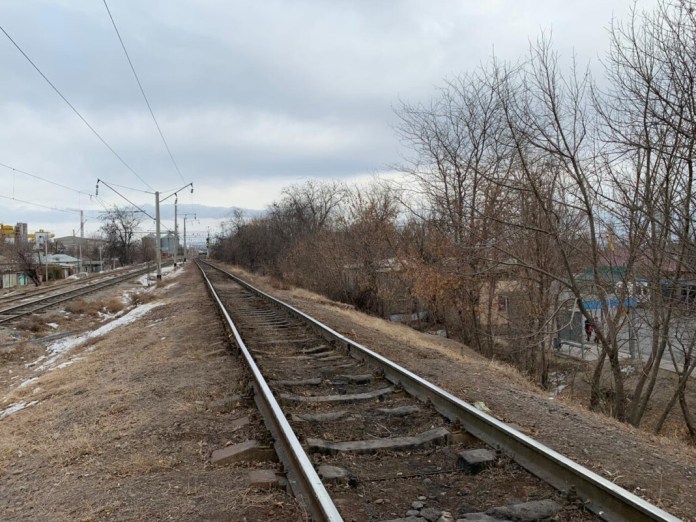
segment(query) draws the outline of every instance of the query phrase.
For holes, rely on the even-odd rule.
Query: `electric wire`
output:
[[[31,177],[54,185],[80,194],[85,195],[92,197],[93,195],[68,186],[62,184],[42,177],[28,172],[11,166],[4,163],[0,162],[0,166],[19,173],[24,174]]]
[[[94,128],[70,102],[62,93],[48,78],[31,59],[17,43],[0,24],[0,29],[10,41],[31,65],[63,100],[92,132],[113,154],[116,158],[146,186],[152,190],[154,190],[111,146]]]
[[[35,206],[40,207],[51,210],[69,213],[79,213],[79,210],[69,209],[63,209],[55,207],[49,206],[34,202],[24,200],[14,197],[5,196],[0,194],[0,198],[18,202]]]
[[[98,181],[100,182],[109,183],[110,185],[118,187],[124,189],[133,191],[138,192],[154,195],[156,193],[153,191],[148,191],[127,186],[111,182],[111,181],[106,182],[106,181],[99,179]]]
[[[100,179],[99,178],[98,182],[103,184],[129,203],[132,206],[147,216],[151,219],[155,220],[155,217],[152,216],[147,212],[133,202],[118,191],[112,187],[107,183]]]
[[[140,207],[111,186],[110,184],[98,178],[97,184],[102,183],[139,211],[154,221],[157,219]],[[170,228],[163,224],[160,225],[168,232],[173,232]],[[102,203],[107,213],[111,211]]]
[[[177,163],[164,136],[160,126],[155,116],[150,103],[145,93],[144,89],[130,57],[120,33],[110,10],[106,0],[103,0],[103,2],[116,33],[120,43],[142,95],[150,113],[162,141],[173,164],[181,179],[185,182],[185,180]]]

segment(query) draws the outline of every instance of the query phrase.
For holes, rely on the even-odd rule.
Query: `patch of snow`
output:
[[[173,266],[171,265],[167,266],[162,268],[162,273],[163,277],[166,275],[171,275],[172,272],[179,272],[179,270]]]
[[[160,305],[162,303],[146,303],[135,308],[125,315],[105,324],[97,329],[83,334],[67,337],[57,341],[48,345],[47,352],[52,355],[49,359],[38,368],[37,371],[42,371],[51,367],[62,355],[89,340],[102,336],[117,328],[133,322],[145,314],[150,310]]]
[[[36,365],[48,357],[45,355],[41,355],[40,357],[33,361],[29,363],[26,363],[25,366],[26,368],[30,368]]]
[[[49,369],[51,371],[55,369],[60,369],[65,368],[71,365],[75,362],[79,360],[83,359],[83,357],[73,357],[68,360]]]
[[[40,401],[35,400],[28,403],[21,402],[12,405],[5,409],[0,412],[0,420],[16,412],[36,404]]]
[[[101,322],[105,322],[109,320],[112,320],[123,315],[127,311],[125,310],[121,310],[115,313],[97,312],[99,318]]]
[[[18,385],[18,388],[24,388],[29,386],[35,382],[39,380],[38,379],[37,377],[33,377],[24,381]]]
[[[47,323],[47,326],[53,329],[56,329],[60,326],[56,323]]]

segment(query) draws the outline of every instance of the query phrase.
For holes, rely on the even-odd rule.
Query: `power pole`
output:
[[[183,262],[186,262],[187,258],[186,259],[187,253],[187,244],[186,223],[187,218],[191,215],[189,214],[185,214],[183,215],[184,221],[184,247],[183,258]],[[193,215],[193,219],[197,219],[195,212]]]
[[[174,251],[174,267],[178,266],[177,265],[178,243],[179,245],[178,236],[178,221],[177,217],[178,201],[178,195],[176,195],[174,203],[175,225],[174,223],[175,228],[174,233],[174,244],[175,242]]]
[[[48,233],[44,236],[45,256],[45,272],[46,284],[48,281],[48,261],[47,257],[48,253]]]
[[[156,276],[158,280],[162,279],[161,261],[160,228],[160,210],[159,191],[155,191],[156,206],[155,204],[156,210],[156,248],[155,246],[156,252],[157,272]]]
[[[80,210],[80,230],[79,253],[79,263],[78,274],[82,272],[83,261],[82,254],[82,244],[84,237],[84,219],[83,212],[84,211]]]
[[[175,243],[174,264],[176,267],[176,258],[178,247],[178,234],[177,211],[178,192],[189,186],[191,187],[191,192],[193,192],[193,183],[189,183],[184,186],[163,199],[162,201],[165,201],[175,195],[175,231],[174,235]],[[157,224],[156,231],[158,238],[157,256],[158,266],[158,279],[162,279],[161,272],[161,255],[159,242],[160,228],[160,219],[159,204],[160,206],[159,192],[156,192],[156,218]],[[169,246],[171,247],[171,241],[168,241]]]

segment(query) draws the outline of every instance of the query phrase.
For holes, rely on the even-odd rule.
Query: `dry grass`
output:
[[[88,301],[84,299],[70,300],[65,306],[66,311],[72,314],[85,314],[90,313],[95,315],[102,309],[101,304],[93,301]]]
[[[130,451],[119,460],[114,467],[113,472],[119,476],[137,476],[166,471],[170,471],[178,467],[182,462],[178,455],[172,454],[162,454],[162,445],[157,445],[151,442],[147,442],[135,451]]]
[[[120,297],[115,297],[110,299],[103,303],[103,311],[107,313],[114,314],[124,309],[125,305],[124,301]]]
[[[36,317],[28,316],[16,323],[16,327],[18,330],[27,331],[38,334],[45,332],[47,329],[46,322],[42,319],[37,319]]]
[[[155,300],[159,297],[152,292],[139,291],[128,294],[127,301],[130,306],[136,306],[144,304]]]
[[[273,288],[278,290],[282,290],[286,291],[291,289],[293,287],[286,282],[280,279],[276,278],[269,278],[269,285]]]
[[[260,494],[246,491],[244,467],[216,468],[204,465],[211,450],[225,445],[229,413],[209,412],[206,406],[214,399],[228,395],[233,384],[240,381],[239,372],[219,358],[205,357],[210,347],[224,342],[223,330],[198,312],[211,306],[207,295],[196,281],[179,283],[183,294],[178,302],[157,307],[129,328],[119,329],[71,351],[70,357],[82,357],[66,368],[45,372],[34,384],[17,390],[18,380],[4,382],[12,391],[12,402],[37,400],[41,401],[0,421],[0,509],[4,518],[43,520],[152,520],[157,519],[218,520],[221,513],[234,513],[249,520],[299,520],[291,500],[281,490]],[[24,368],[23,361],[14,361],[22,380],[38,374],[32,369]],[[160,292],[143,292],[138,297],[144,302],[163,297]],[[84,314],[93,308],[86,303],[72,309]],[[101,301],[96,310],[111,306],[108,301]],[[250,501],[240,503],[240,494]],[[252,430],[249,438],[257,438]]]
[[[126,304],[120,297],[110,297],[102,299],[80,299],[68,301],[65,306],[65,310],[71,314],[80,315],[98,316],[100,312],[113,314],[118,312],[125,308]]]

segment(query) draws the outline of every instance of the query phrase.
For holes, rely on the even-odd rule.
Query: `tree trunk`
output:
[[[647,387],[642,396],[634,395],[634,403],[638,403],[632,409],[628,422],[634,426],[638,427],[644,415],[653,392],[660,368],[660,362],[666,348],[667,342],[666,336],[660,340],[657,352],[652,359],[652,366],[649,372],[649,378],[647,382]],[[660,337],[668,335],[668,331],[665,327]]]
[[[591,385],[590,408],[593,411],[597,411],[600,409],[601,401],[601,380],[603,367],[606,357],[606,352],[603,350],[600,354],[596,365],[593,374]]]
[[[693,419],[688,408],[688,405],[685,398],[684,391],[683,389],[679,395],[679,400],[682,412],[684,416],[685,422],[691,438],[692,442],[696,443],[696,427]]]
[[[618,347],[613,347],[609,354],[610,363],[615,389],[613,415],[616,419],[622,422],[626,420],[625,395],[624,378],[620,366],[619,352]]]

